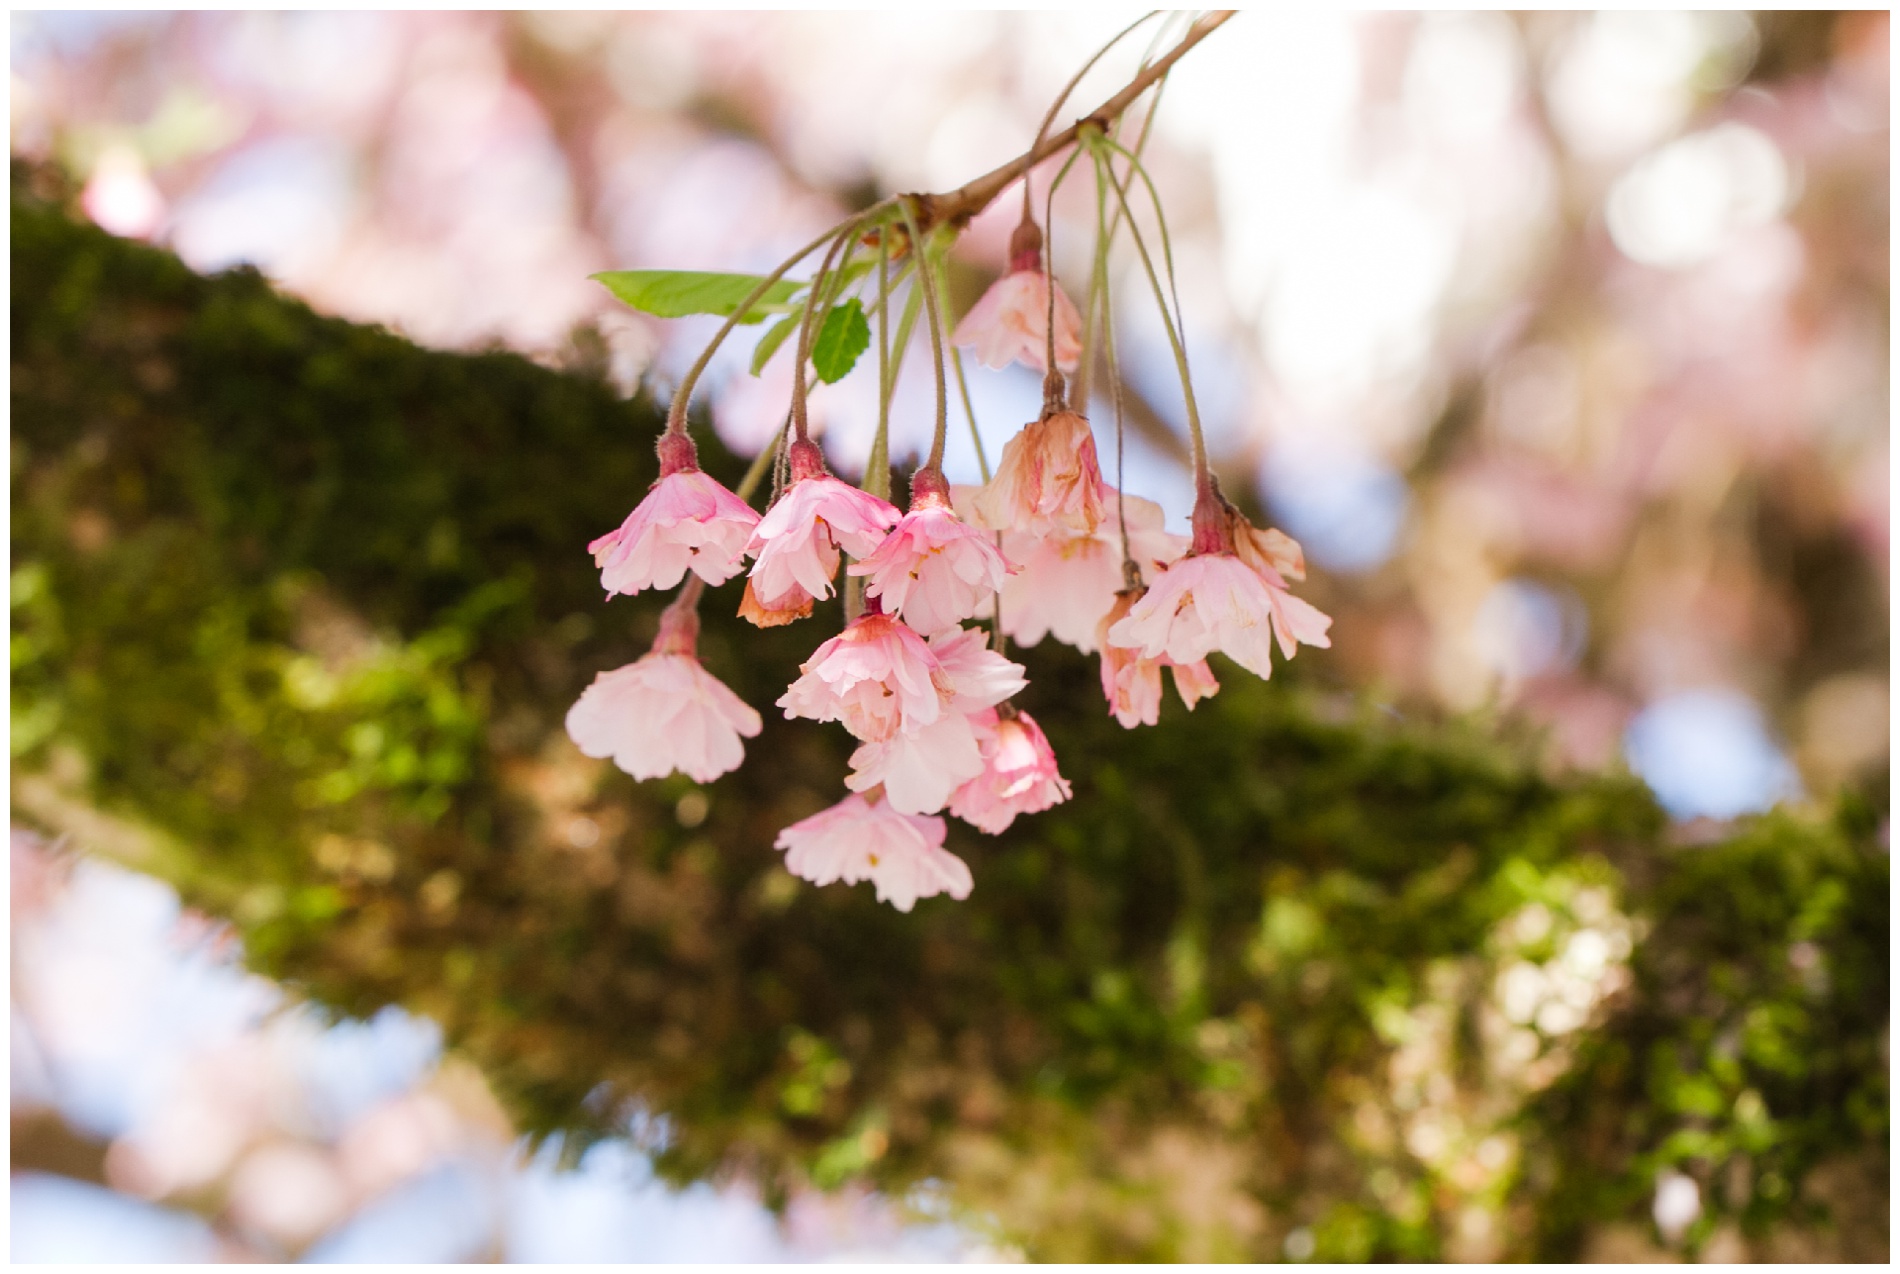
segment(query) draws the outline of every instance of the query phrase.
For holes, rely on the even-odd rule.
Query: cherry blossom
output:
[[[944,681],[948,686],[948,709],[968,715],[1003,702],[1026,687],[1025,668],[988,647],[986,633],[980,629],[956,628],[933,637],[928,644],[938,661]]]
[[[985,770],[981,744],[971,717],[951,710],[929,725],[912,732],[895,734],[882,741],[862,743],[851,756],[852,772],[846,777],[846,786],[856,792],[882,785],[887,800],[901,812],[916,814],[934,813],[944,808],[959,787]]]
[[[636,779],[653,779],[678,771],[703,784],[738,767],[744,758],[741,737],[756,737],[763,727],[759,714],[700,665],[694,652],[698,622],[693,610],[676,605],[663,616],[660,635],[651,651],[633,664],[599,674],[566,715],[566,729],[571,739],[588,757],[607,758]]]
[[[880,599],[884,608],[903,617],[918,632],[931,636],[975,615],[984,602],[1002,586],[1013,568],[987,535],[964,522],[951,507],[948,488],[937,470],[921,469],[913,480],[912,506],[872,555],[848,568],[848,574],[867,577],[865,596]]]
[[[777,702],[788,718],[802,717],[818,721],[841,720],[853,735],[864,741],[880,742],[903,730],[915,730],[937,721],[953,691],[951,680],[930,645],[899,618],[868,610],[837,636],[823,643],[801,669],[802,674]]]
[[[995,716],[989,710],[1025,688],[1024,668],[989,648],[983,630],[958,628],[937,635],[928,644],[939,665],[937,684],[943,696],[943,714],[932,723],[896,732],[884,739],[865,743],[853,753],[847,787],[861,791],[882,783],[890,802],[905,813],[933,813],[943,808],[960,785],[978,776],[985,766],[980,741],[987,726],[979,724],[979,718]]]
[[[1014,530],[1037,533],[1059,530],[1078,535],[1091,535],[1103,521],[1105,488],[1088,419],[1071,410],[1048,410],[1007,442],[995,475],[971,501],[975,521],[992,530]]]
[[[682,435],[664,435],[660,441],[661,473],[647,495],[619,527],[587,545],[602,573],[602,584],[609,594],[634,594],[646,588],[668,589],[678,584],[689,568],[709,585],[720,585],[743,568],[743,553],[760,519],[756,511],[714,479],[698,469],[691,442]]]
[[[1113,606],[1116,593],[1125,587],[1119,520],[1112,487],[1104,490],[1109,515],[1092,535],[1005,533],[1003,543],[1004,553],[1020,565],[1001,590],[1001,613],[1006,634],[1021,645],[1035,646],[1048,634],[1086,654],[1097,649],[1099,620]],[[1128,495],[1125,499],[1129,553],[1146,574],[1152,575],[1180,557],[1189,545],[1186,537],[1165,532],[1161,506],[1140,497]]]
[[[801,440],[790,447],[793,480],[779,499],[760,520],[744,552],[757,558],[751,570],[749,600],[755,613],[740,612],[762,626],[788,622],[802,606],[831,595],[842,549],[858,559],[870,556],[902,514],[888,502],[834,478],[824,471],[822,458],[815,444]]]
[[[967,898],[974,884],[968,865],[942,847],[948,829],[942,817],[910,815],[897,810],[876,788],[864,794],[852,794],[835,805],[782,830],[774,845],[786,853],[785,866],[791,873],[814,884],[874,882],[877,899],[909,913],[917,899],[944,893],[957,900]]]
[[[1270,676],[1272,643],[1277,636],[1283,656],[1291,659],[1301,642],[1327,648],[1331,618],[1289,593],[1276,561],[1304,572],[1303,557],[1294,541],[1275,532],[1258,532],[1220,496],[1210,478],[1197,499],[1191,555],[1164,570],[1147,593],[1105,631],[1107,642],[1136,649],[1148,660],[1164,655],[1175,664],[1190,664],[1217,648],[1263,679]],[[1242,542],[1246,545],[1246,560],[1235,552]]]
[[[1046,373],[1049,337],[1050,285],[1044,274],[1041,255],[1041,232],[1027,219],[1017,229],[1011,243],[1009,272],[995,282],[964,316],[952,333],[952,344],[973,348],[980,363],[999,370],[1014,360]],[[1059,368],[1073,372],[1081,356],[1081,316],[1061,288],[1054,289],[1055,357]]]
[[[970,718],[982,736],[983,771],[958,787],[950,802],[950,813],[988,833],[1001,834],[1020,813],[1034,813],[1071,798],[1071,785],[1059,774],[1054,753],[1041,729],[1026,712],[1001,714],[991,711]]]
[[[1264,579],[1231,555],[1192,556],[1169,567],[1123,617],[1107,629],[1106,638],[1111,645],[1136,648],[1142,657],[1152,659],[1165,655],[1172,664],[1193,663],[1217,648],[1263,679],[1271,675],[1273,602]]]
[[[1220,687],[1204,659],[1178,665],[1164,655],[1148,659],[1134,649],[1109,643],[1106,632],[1129,613],[1139,593],[1131,591],[1119,594],[1109,612],[1099,621],[1098,634],[1102,652],[1100,673],[1111,713],[1122,726],[1153,725],[1158,721],[1161,692],[1161,668],[1170,666],[1178,695],[1190,711],[1199,700],[1212,697]]]

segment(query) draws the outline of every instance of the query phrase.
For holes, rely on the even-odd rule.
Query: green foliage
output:
[[[560,722],[587,680],[642,653],[664,598],[603,600],[584,544],[621,520],[654,476],[655,407],[508,355],[446,355],[309,312],[246,271],[200,280],[167,254],[107,237],[17,193],[13,209],[13,632],[15,815],[60,829],[80,807],[104,811],[167,848],[140,862],[240,928],[255,964],[341,1012],[397,1003],[431,1014],[487,1073],[523,1128],[578,1148],[603,1135],[642,1137],[677,1180],[743,1169],[771,1190],[863,1180],[898,1193],[934,1180],[954,1208],[1043,1259],[1574,1257],[1605,1223],[1644,1226],[1655,1171],[1671,1165],[1699,1176],[1712,1213],[1759,1232],[1828,1223],[1806,1181],[1843,1158],[1886,1160],[1887,888],[1884,802],[1849,796],[1834,819],[1776,814],[1700,846],[1678,845],[1641,785],[1618,777],[1550,778],[1471,724],[1393,721],[1315,683],[1324,655],[1281,668],[1269,684],[1222,667],[1223,691],[1190,715],[1170,698],[1158,728],[1123,732],[1104,712],[1092,662],[1050,642],[1025,654],[1034,682],[1022,701],[1051,735],[1076,799],[989,839],[953,822],[950,845],[975,871],[974,895],[897,914],[861,887],[814,889],[784,873],[770,844],[780,827],[835,800],[849,751],[843,732],[770,713],[743,769],[703,788],[679,777],[645,784],[577,755]],[[707,598],[701,658],[746,699],[767,706],[830,627],[828,618],[763,632],[736,620],[737,582]],[[739,465],[702,432],[702,462],[730,482]]]
[[[812,346],[812,363],[818,377],[828,383],[835,383],[849,373],[870,343],[870,329],[861,302],[855,298],[850,298],[835,306],[828,312]]]
[[[631,307],[665,319],[704,314],[724,317],[732,314],[766,281],[764,276],[713,272],[658,270],[602,271],[591,276],[609,289],[615,297]],[[797,281],[781,280],[773,283],[739,321],[743,324],[757,323],[775,308],[781,307],[804,286]]]

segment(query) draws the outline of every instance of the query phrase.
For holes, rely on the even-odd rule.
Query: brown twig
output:
[[[1197,20],[1174,48],[1139,73],[1126,86],[1098,108],[1058,134],[1045,138],[1030,150],[956,190],[943,194],[917,196],[917,215],[921,234],[940,224],[963,225],[987,207],[1006,188],[1035,165],[1075,143],[1082,125],[1090,121],[1105,125],[1119,116],[1194,46],[1231,17],[1235,11],[1214,11]]]

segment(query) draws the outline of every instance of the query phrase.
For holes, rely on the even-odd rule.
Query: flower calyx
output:
[[[1009,273],[1031,271],[1040,273],[1042,269],[1042,250],[1044,238],[1041,228],[1026,214],[1012,234],[1008,247]]]
[[[690,587],[663,611],[660,619],[659,630],[652,648],[652,653],[692,656],[696,657],[696,645],[700,627],[697,603],[699,591]]]
[[[790,479],[794,483],[811,478],[827,476],[829,472],[820,447],[808,438],[798,438],[791,443],[788,452]]]
[[[678,473],[698,472],[696,446],[685,432],[664,432],[655,444],[660,463],[657,482]]]

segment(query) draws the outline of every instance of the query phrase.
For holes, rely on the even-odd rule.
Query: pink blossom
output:
[[[995,282],[959,322],[952,335],[953,345],[975,348],[976,358],[986,366],[999,369],[1016,360],[1038,371],[1047,372],[1046,354],[1050,295],[1049,288],[1039,264],[1026,269],[1013,269]],[[1055,354],[1059,368],[1072,373],[1079,362],[1081,351],[1081,317],[1072,303],[1059,287],[1055,291]]]
[[[987,535],[963,522],[951,508],[941,478],[930,471],[919,471],[918,480],[934,479],[934,490],[928,484],[913,497],[912,506],[873,553],[848,568],[848,574],[867,577],[866,596],[880,599],[885,610],[900,616],[921,634],[932,635],[974,616],[984,601],[1002,587],[1012,568]]]
[[[820,471],[795,479],[759,522],[745,552],[757,558],[750,575],[757,601],[769,611],[785,612],[813,599],[830,597],[842,550],[857,558],[868,557],[902,515],[889,503]]]
[[[884,738],[866,742],[853,753],[847,786],[861,792],[881,783],[891,804],[905,813],[933,813],[943,808],[957,788],[983,771],[980,718],[995,716],[988,710],[1022,690],[1027,684],[1022,667],[989,648],[983,630],[954,628],[932,638],[928,646],[938,661],[937,684],[944,706],[937,720],[918,726],[906,726]]]
[[[662,441],[662,475],[620,527],[587,545],[601,571],[606,592],[631,595],[648,588],[666,589],[677,585],[689,568],[708,584],[719,585],[741,570],[744,550],[761,518],[750,506],[694,465],[690,441],[670,436]]]
[[[957,789],[950,803],[950,813],[991,834],[1001,834],[1020,813],[1034,813],[1071,798],[1071,785],[1060,776],[1053,751],[1042,731],[1028,714],[1019,712],[1001,717],[988,711],[972,719],[983,734],[983,771]]]
[[[1301,641],[1324,649],[1331,645],[1327,634],[1332,620],[1315,607],[1288,592],[1287,578],[1302,579],[1306,576],[1303,552],[1298,542],[1274,528],[1256,529],[1235,511],[1229,516],[1237,558],[1260,576],[1267,587],[1274,630],[1284,658],[1293,658]]]
[[[959,786],[981,774],[984,768],[981,745],[971,717],[952,710],[914,732],[899,732],[880,742],[862,743],[851,756],[852,772],[845,778],[848,789],[861,792],[882,784],[888,803],[906,814],[930,814],[941,810]]]
[[[872,611],[861,616],[837,636],[824,643],[801,668],[802,675],[777,702],[788,718],[801,717],[819,721],[842,720],[848,730],[862,741],[880,742],[903,730],[914,730],[937,721],[953,692],[952,681],[929,644],[899,619]]]
[[[981,629],[954,628],[930,639],[929,646],[938,661],[942,676],[940,684],[948,686],[946,707],[952,711],[968,715],[1001,703],[1026,687],[1025,669],[989,647],[987,634]]]
[[[795,875],[820,886],[838,881],[853,884],[868,879],[875,884],[877,900],[888,902],[900,911],[909,912],[917,899],[945,893],[958,900],[968,897],[974,883],[966,863],[942,848],[947,829],[944,819],[901,813],[875,789],[864,795],[852,794],[837,804],[782,830],[774,845],[786,852],[786,869]]]
[[[1003,551],[1022,566],[1006,583],[1000,596],[1004,630],[1019,644],[1034,646],[1049,634],[1087,654],[1096,649],[1099,620],[1114,604],[1116,593],[1124,587],[1121,536],[1112,487],[1106,490],[1108,515],[1093,535],[1007,533]],[[1129,551],[1146,574],[1152,575],[1180,557],[1187,547],[1187,538],[1165,532],[1163,510],[1151,501],[1132,496],[1126,497]]]
[[[1027,425],[1007,443],[994,478],[971,500],[975,521],[992,530],[1015,530],[1039,533],[1057,530],[1077,535],[1093,534],[1104,519],[1104,498],[1108,490],[1103,482],[1088,420],[1074,411],[1056,410]]]
[[[1185,706],[1191,711],[1198,701],[1213,696],[1220,687],[1204,659],[1177,665],[1164,655],[1148,659],[1135,649],[1109,643],[1107,631],[1130,612],[1137,594],[1124,591],[1100,622],[1097,635],[1102,649],[1100,676],[1111,713],[1121,725],[1132,730],[1137,724],[1154,725],[1158,721],[1161,692],[1161,668],[1171,666],[1176,689]]]
[[[1271,675],[1273,599],[1263,578],[1231,554],[1210,554],[1186,558],[1163,571],[1151,588],[1106,633],[1112,645],[1137,648],[1143,658],[1152,659],[1164,655],[1175,664],[1196,662],[1217,648],[1263,679]]]
[[[702,784],[738,767],[744,758],[740,737],[757,737],[762,726],[760,715],[702,667],[693,652],[697,616],[674,607],[663,617],[660,637],[651,651],[635,663],[599,674],[566,715],[566,732],[586,756],[611,757],[617,766],[638,779],[658,778],[678,770]]]

